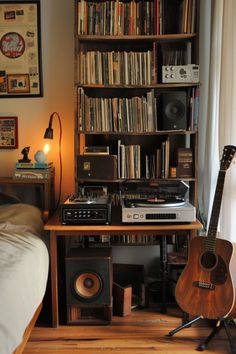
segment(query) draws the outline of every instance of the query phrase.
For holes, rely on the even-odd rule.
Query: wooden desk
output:
[[[54,205],[54,170],[50,178],[48,179],[27,178],[22,178],[4,177],[0,177],[0,185],[4,185],[8,188],[11,186],[32,186],[40,191],[40,202],[43,213],[43,217],[45,221],[47,221],[51,212],[52,212]]]
[[[156,225],[144,224],[140,225],[136,224],[121,224],[120,221],[121,220],[119,210],[112,214],[112,221],[111,225],[63,225],[60,223],[58,214],[53,215],[45,225],[44,229],[50,232],[50,253],[51,281],[52,303],[52,323],[53,327],[57,327],[59,324],[58,301],[58,275],[57,252],[57,237],[59,236],[98,235],[104,234],[111,235],[120,235],[124,234],[129,235],[160,235],[161,245],[162,279],[163,283],[163,287],[165,290],[167,257],[167,243],[166,236],[180,233],[181,235],[190,233],[190,236],[195,236],[196,230],[202,229],[202,224],[198,221],[186,224],[154,224]],[[163,302],[162,311],[165,312],[165,305]]]

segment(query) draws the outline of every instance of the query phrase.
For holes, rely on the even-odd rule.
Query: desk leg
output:
[[[161,312],[163,313],[167,313],[166,296],[167,277],[168,273],[167,254],[167,236],[162,235],[161,237],[160,235],[160,259],[161,265],[160,263],[161,279],[162,292]]]
[[[52,303],[52,326],[54,327],[58,327],[59,323],[58,306],[58,283],[57,262],[57,237],[55,232],[51,230],[50,235],[50,249],[51,279],[51,283]]]
[[[51,209],[50,208],[50,200],[51,196],[50,189],[50,181],[46,183],[45,183],[43,188],[44,188],[43,194],[44,192],[43,206],[44,219],[47,220],[48,220]]]

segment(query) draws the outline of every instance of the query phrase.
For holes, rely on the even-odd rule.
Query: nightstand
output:
[[[22,178],[4,177],[0,177],[0,186],[4,185],[5,189],[7,190],[11,189],[12,186],[21,187],[33,186],[38,194],[39,194],[40,202],[40,206],[42,210],[43,214],[43,217],[44,221],[48,221],[49,215],[53,212],[54,204],[54,174],[55,176],[54,169],[51,174],[50,178],[46,179],[32,178]]]

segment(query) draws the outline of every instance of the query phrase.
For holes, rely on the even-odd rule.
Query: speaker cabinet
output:
[[[180,129],[187,130],[187,96],[185,91],[171,91],[167,92],[163,92],[162,95],[162,130],[182,130]]]
[[[80,178],[93,179],[105,179],[103,180],[112,179],[116,179],[117,177],[117,156],[115,155],[79,155],[78,158],[78,177]]]
[[[111,322],[112,316],[112,269],[111,248],[82,248],[80,249],[72,249],[65,259],[66,285],[67,320],[67,324],[77,324],[81,323],[94,324],[106,324]]]

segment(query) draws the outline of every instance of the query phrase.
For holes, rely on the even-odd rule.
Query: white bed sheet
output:
[[[12,354],[21,341],[25,330],[38,306],[42,301],[45,293],[49,266],[49,257],[47,248],[44,242],[41,238],[43,234],[43,225],[40,211],[35,207],[25,204],[15,204],[7,206],[1,206],[0,209],[0,354]]]

